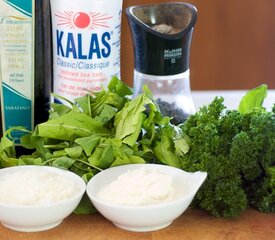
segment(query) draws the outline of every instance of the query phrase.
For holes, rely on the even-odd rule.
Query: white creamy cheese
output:
[[[138,168],[140,169],[131,170],[121,175],[115,180],[103,188],[98,194],[98,198],[113,203],[125,205],[146,205],[171,201],[175,198],[175,189],[172,177],[159,171],[155,170],[150,170],[143,168]]]
[[[74,196],[80,189],[75,182],[70,179],[55,172],[50,171],[43,169],[30,169],[32,170],[19,171],[11,174],[7,174],[0,179],[0,203],[23,205],[43,205],[50,204],[62,201],[70,198]]]

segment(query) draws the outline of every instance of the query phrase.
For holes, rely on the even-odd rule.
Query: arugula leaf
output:
[[[63,149],[55,151],[54,151],[52,155],[54,158],[59,158],[60,157],[67,156],[67,152]]]
[[[82,110],[82,112],[88,115],[88,116],[92,116],[91,109],[91,99],[92,99],[91,95],[87,94],[79,98],[76,98],[75,101]]]
[[[7,137],[6,134],[1,138],[0,150],[2,154],[3,153],[7,154],[7,156],[11,156],[14,157],[16,156],[15,145],[14,147],[14,142]]]
[[[100,139],[100,137],[96,135],[91,135],[91,136],[80,138],[78,138],[74,141],[81,146],[87,156],[90,156],[93,151],[98,144]]]
[[[39,136],[37,136],[37,131],[35,131],[31,134],[28,134],[24,135],[21,139],[22,146],[28,149],[35,149],[43,158],[47,159],[47,154],[49,154],[49,149],[45,147],[45,139]]]
[[[95,93],[95,95],[96,97],[91,100],[91,105],[92,117],[95,117],[99,115],[106,106],[110,106],[115,108],[118,110],[122,109],[127,99],[121,97],[115,93],[111,92],[108,92],[104,90],[100,91],[102,92]]]
[[[71,112],[71,108],[65,105],[56,103],[51,103],[51,108],[49,112],[49,119],[53,119],[63,115],[69,112],[70,110]]]
[[[30,131],[22,127],[14,127],[7,130],[2,137],[0,143],[0,167],[9,167],[18,165],[18,159],[16,155],[16,151],[14,141],[12,140],[11,133],[12,131],[16,130],[28,132]]]
[[[104,141],[104,143],[99,144],[96,148],[95,150],[88,159],[89,162],[93,165],[102,169],[105,169],[109,167],[114,160],[114,156],[113,149],[111,141]]]
[[[141,158],[137,156],[133,156],[133,155],[128,156],[125,154],[122,156],[117,156],[113,162],[110,167],[118,166],[123,165],[130,164],[141,163],[145,163],[145,161]]]
[[[70,167],[70,171],[71,171],[75,173],[81,177],[83,178],[85,174],[87,178],[89,176],[92,174],[92,177],[95,173],[92,170],[92,166],[90,165],[89,164],[86,160],[78,160],[80,159],[76,160],[72,166]]]
[[[133,93],[131,89],[119,79],[115,76],[113,76],[109,84],[108,85],[108,89],[112,92],[114,92],[118,95],[122,97],[124,97],[128,95],[132,95],[132,93]]]
[[[81,146],[77,146],[73,147],[67,148],[64,149],[67,155],[72,158],[76,158],[74,159],[80,158],[83,150]]]
[[[167,126],[161,128],[160,127],[158,133],[158,138],[155,142],[155,146],[153,147],[153,151],[159,161],[167,165],[176,167],[181,168],[181,162],[180,157],[176,153],[174,144],[173,140],[173,136],[174,130],[172,126],[167,125]]]
[[[134,119],[137,121],[133,122],[132,128],[133,126],[133,133],[132,131],[129,135],[125,136],[122,142],[129,145],[129,146],[133,146],[136,143],[141,131],[142,123],[142,122],[144,118],[144,114],[140,114],[142,113],[138,114],[136,118]]]
[[[103,127],[101,123],[95,120],[87,115],[83,113],[77,113],[73,111],[65,114],[57,118],[49,120],[46,122],[37,125],[37,135],[41,137],[72,141],[79,137],[83,137],[88,136],[93,133],[104,135],[108,135],[109,131]]]
[[[38,157],[39,158],[33,157],[26,156],[26,157],[23,156],[19,158],[18,161],[17,165],[42,165],[43,163],[43,162],[42,158]]]
[[[88,183],[89,181],[95,174],[92,173],[94,172],[88,172],[84,174],[83,173],[82,177],[85,182]]]
[[[25,135],[21,137],[20,141],[21,143],[24,147],[24,148],[29,149],[34,149],[35,147],[32,141],[32,135],[30,132],[29,134],[25,134]]]
[[[101,111],[98,116],[95,116],[95,120],[103,123],[104,126],[107,122],[108,122],[114,117],[118,110],[116,110],[118,109],[106,104]]]
[[[75,162],[75,160],[71,158],[64,156],[57,158],[53,161],[51,165],[55,167],[57,167],[61,168],[66,169],[68,170]]]
[[[189,150],[189,145],[190,139],[187,135],[183,133],[181,128],[177,126],[173,126],[173,134],[172,139],[174,143],[175,150],[175,154],[179,156],[184,156]]]
[[[18,165],[18,158],[14,157],[11,157],[7,156],[7,154],[6,153],[2,153],[0,157],[1,165],[0,164],[1,168],[16,166]]]
[[[146,96],[141,94],[137,97],[131,101],[126,103],[124,107],[121,111],[116,114],[114,124],[116,128],[116,132],[115,137],[119,139],[122,139],[122,141],[130,146],[133,146],[136,142],[139,135],[141,131],[142,122],[145,116],[144,116],[143,112],[146,110],[145,105],[151,103],[151,100],[147,97]]]

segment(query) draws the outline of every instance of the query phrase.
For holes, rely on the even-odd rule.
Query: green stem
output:
[[[89,166],[99,171],[103,171],[104,170],[91,164],[85,161],[78,159],[76,161],[80,162]]]
[[[103,171],[104,170],[100,168],[93,165],[88,162],[78,159],[74,159],[74,160],[82,163],[99,171]],[[56,158],[52,158],[50,159],[46,160],[48,161],[43,162],[43,165],[45,165],[55,160],[56,160]]]

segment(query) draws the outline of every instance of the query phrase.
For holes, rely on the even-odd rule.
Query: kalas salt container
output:
[[[126,12],[132,35],[134,50],[134,96],[138,95],[142,90],[143,84],[149,87],[157,101],[163,114],[175,118],[171,121],[176,124],[184,122],[189,115],[195,112],[193,101],[191,97],[189,64],[190,48],[193,29],[197,19],[197,10],[193,5],[181,2],[172,2],[168,3],[161,3],[127,7]]]
[[[56,94],[71,100],[84,95],[89,91],[94,92],[98,91],[107,86],[112,76],[116,76],[120,78],[120,40],[121,24],[122,0],[114,0],[110,1],[106,0],[50,0],[51,5],[52,23],[53,51],[53,92]]]

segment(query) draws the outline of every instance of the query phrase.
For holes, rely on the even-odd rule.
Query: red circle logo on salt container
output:
[[[108,23],[108,22],[112,17],[107,14],[95,12],[88,12],[90,13],[80,12],[75,13],[72,11],[65,11],[63,12],[57,12],[55,15],[58,19],[57,25],[67,27],[71,29],[76,29],[74,28],[83,29],[91,29],[91,30],[99,28],[108,28],[110,27]]]
[[[87,14],[83,12],[80,12],[76,13],[73,17],[73,22],[75,26],[82,29],[87,28],[90,24],[90,16]]]

